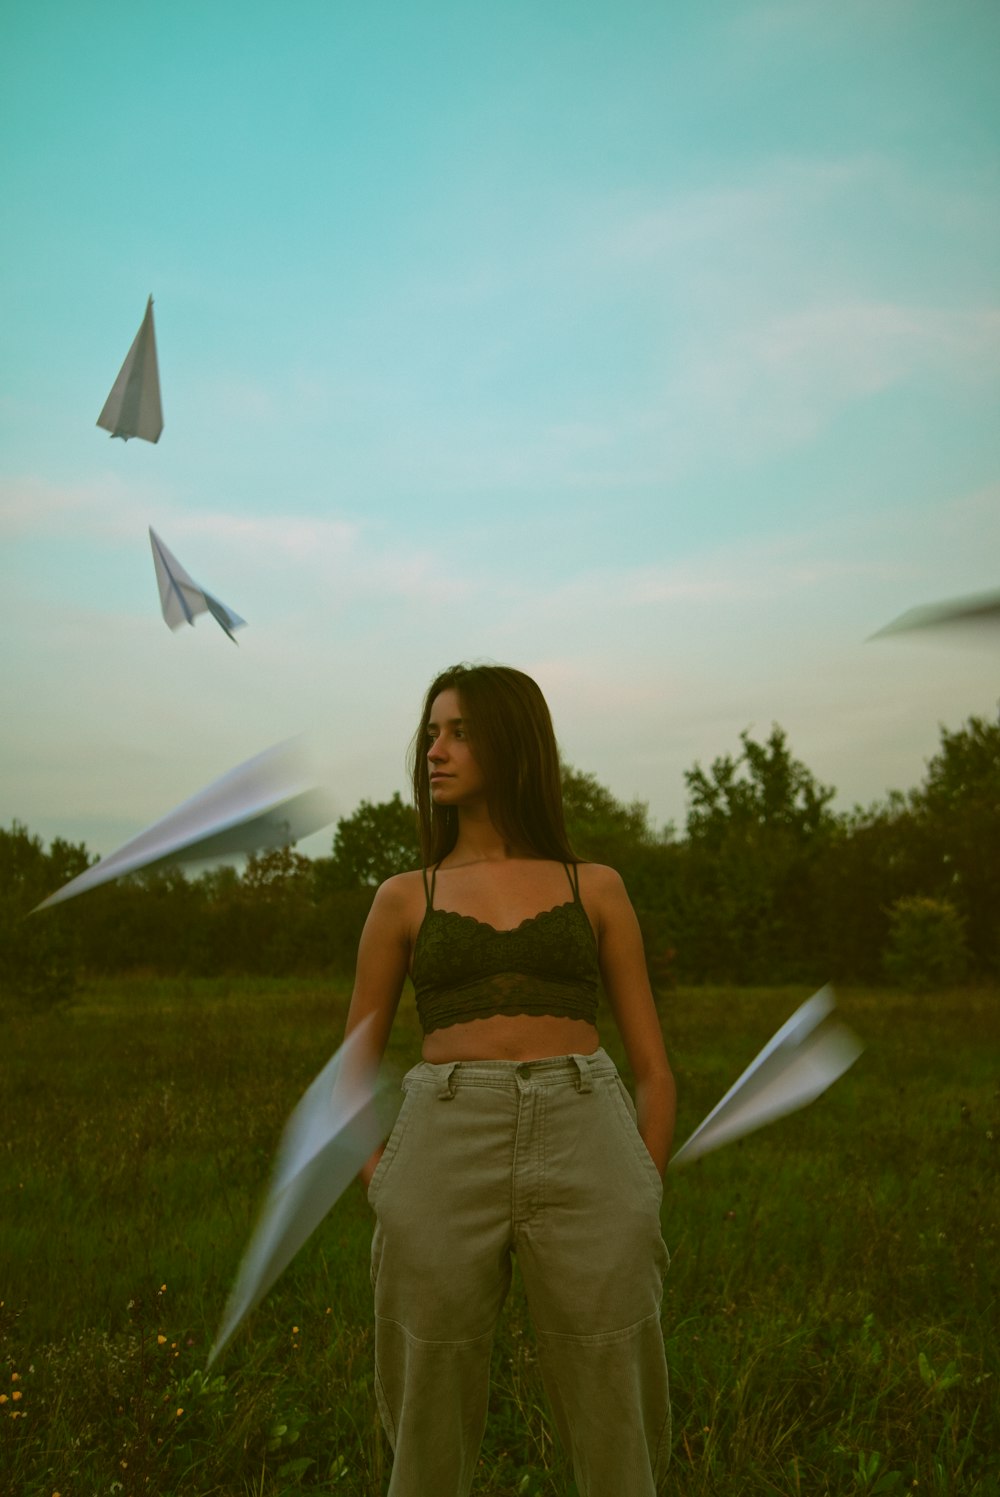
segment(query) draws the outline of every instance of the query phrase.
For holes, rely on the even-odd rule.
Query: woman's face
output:
[[[435,806],[467,806],[474,802],[485,800],[486,788],[485,779],[472,751],[458,693],[451,687],[439,693],[432,702],[427,737],[427,753],[431,796]]]

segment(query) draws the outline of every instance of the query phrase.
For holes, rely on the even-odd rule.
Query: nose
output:
[[[439,738],[435,738],[428,750],[427,756],[430,763],[434,764],[443,761],[446,756],[442,748],[441,743]]]

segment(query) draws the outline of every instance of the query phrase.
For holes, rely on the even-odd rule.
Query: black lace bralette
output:
[[[433,908],[434,880],[429,888],[424,870],[427,907],[414,947],[412,972],[419,1018],[425,1034],[450,1025],[496,1015],[542,1015],[582,1019],[593,1024],[596,1018],[599,976],[596,938],[579,896],[578,880],[566,868],[574,898],[529,918],[510,930],[498,929],[469,915]]]

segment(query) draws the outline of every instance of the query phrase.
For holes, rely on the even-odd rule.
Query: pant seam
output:
[[[607,1332],[583,1334],[543,1330],[535,1326],[534,1331],[539,1341],[545,1339],[581,1345],[592,1345],[607,1344],[627,1339],[653,1322],[659,1324],[661,1312],[657,1311],[623,1328]]]
[[[376,1323],[380,1322],[384,1325],[395,1327],[412,1345],[427,1347],[446,1347],[457,1348],[474,1346],[484,1340],[492,1338],[494,1331],[493,1327],[472,1337],[453,1340],[419,1338],[400,1322],[392,1318],[375,1314]]]

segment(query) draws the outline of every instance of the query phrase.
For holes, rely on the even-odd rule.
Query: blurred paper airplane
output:
[[[1000,592],[995,592],[976,594],[911,609],[871,635],[869,641],[915,630],[949,627],[980,628],[984,626],[1000,629]]]
[[[233,631],[245,626],[246,621],[198,585],[180,564],[153,529],[148,527],[164,620],[173,631],[186,622],[193,626],[195,616],[204,612],[210,613],[233,642],[237,643]]]
[[[782,1026],[670,1161],[670,1166],[688,1162],[813,1101],[852,1065],[864,1048],[855,1033],[831,1017],[835,1007],[832,990],[826,986],[804,1003]]]
[[[304,766],[301,744],[295,739],[274,746],[228,772],[107,857],[73,879],[34,908],[40,911],[128,873],[154,866],[227,857],[231,855],[288,846],[331,822],[334,812],[327,792],[313,783]]]
[[[279,1147],[269,1191],[240,1267],[206,1366],[210,1367],[242,1321],[260,1301],[326,1215],[385,1136],[376,1110],[376,1075],[364,1069],[362,1037],[370,1016],[348,1037],[303,1095],[286,1125]]]
[[[139,437],[156,444],[161,434],[163,423],[151,295],[148,300],[144,318],[97,421],[97,425],[126,441],[132,437]]]

